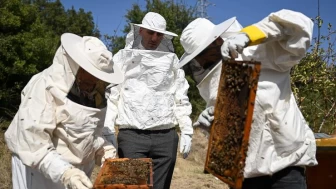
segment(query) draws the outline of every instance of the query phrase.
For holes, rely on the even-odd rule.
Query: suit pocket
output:
[[[282,157],[287,156],[291,154],[303,145],[304,142],[305,130],[304,124],[301,122],[303,121],[299,115],[300,112],[297,111],[296,107],[290,106],[288,106],[277,111],[267,115],[268,119],[270,123],[271,135],[273,139],[276,152]]]

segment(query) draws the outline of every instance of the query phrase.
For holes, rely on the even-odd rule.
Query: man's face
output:
[[[99,80],[99,79],[95,77],[86,71],[82,68],[79,68],[79,69],[76,76],[76,81],[81,91],[92,92],[96,85]]]
[[[150,30],[144,28],[140,28],[139,33],[142,37],[142,42],[141,42],[143,46],[146,50],[153,50],[157,49],[157,48],[160,44],[164,34],[160,33]]]
[[[223,43],[223,39],[220,37],[219,37],[206,48],[195,57],[195,58],[201,65],[204,69],[208,68],[209,67],[213,64],[218,62],[222,57],[221,52],[221,46]]]

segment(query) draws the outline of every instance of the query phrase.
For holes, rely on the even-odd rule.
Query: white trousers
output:
[[[22,162],[17,156],[13,155],[12,158],[12,179],[13,189],[66,189],[62,183],[60,181],[57,183],[52,182],[51,180],[47,178],[41,173],[37,170],[27,166],[22,163]],[[94,167],[94,160],[91,164],[82,166],[76,168],[80,168],[82,170],[90,177]]]

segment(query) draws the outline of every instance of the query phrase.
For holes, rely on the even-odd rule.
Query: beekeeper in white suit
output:
[[[190,23],[184,30],[180,40],[186,52],[180,60],[180,67],[184,66],[192,72],[196,81],[201,95],[207,102],[207,107],[201,114],[195,126],[209,127],[213,120],[214,106],[216,99],[221,68],[221,59],[236,58],[246,60],[255,60],[261,62],[261,71],[259,79],[248,149],[247,158],[245,163],[243,189],[267,188],[305,189],[306,185],[304,167],[318,164],[315,157],[316,151],[316,146],[313,133],[305,121],[297,105],[291,90],[290,79],[290,69],[300,61],[304,56],[311,43],[313,27],[313,22],[303,14],[289,10],[281,10],[271,14],[259,22],[250,26],[240,29],[234,17],[216,26],[207,19],[199,18]]]
[[[102,131],[106,108],[96,108],[94,91],[97,83],[101,80],[106,82],[119,83],[123,82],[123,73],[113,64],[112,54],[98,38],[86,36],[82,37],[70,33],[66,33],[61,36],[61,45],[56,52],[52,66],[33,76],[21,93],[21,103],[18,111],[5,134],[6,143],[13,154],[12,159],[12,177],[14,189],[71,189],[84,189],[93,187],[89,179],[95,163],[99,164],[107,158],[114,158],[116,154],[116,149],[102,137]]]
[[[178,136],[175,126],[178,124],[181,132],[180,139],[180,151],[185,159],[190,151],[193,131],[192,124],[190,117],[191,111],[191,105],[188,98],[187,93],[189,86],[185,78],[184,71],[177,68],[179,60],[175,53],[173,53],[172,37],[177,35],[166,30],[166,21],[159,13],[149,12],[144,17],[141,24],[131,24],[131,30],[126,39],[126,47],[118,52],[113,59],[116,64],[120,66],[125,76],[125,80],[121,85],[111,86],[107,91],[108,105],[108,109],[105,122],[106,136],[113,140],[115,131],[114,126],[118,126],[119,130],[117,139],[118,141],[118,153],[119,157],[134,158],[152,158],[154,164],[153,169],[154,174],[153,177],[155,189],[169,189],[176,160],[178,141]]]

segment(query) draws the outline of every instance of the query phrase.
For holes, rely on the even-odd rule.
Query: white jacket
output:
[[[312,166],[317,164],[316,157],[316,148],[315,139],[312,131],[307,124],[297,105],[291,89],[290,74],[290,69],[302,59],[310,45],[312,39],[313,23],[309,18],[300,13],[288,10],[281,10],[272,14],[254,25],[263,31],[267,37],[265,42],[259,45],[249,47],[244,49],[242,56],[243,60],[255,60],[261,62],[261,68],[253,116],[253,121],[250,136],[249,145],[244,173],[245,178],[249,178],[264,175],[271,175],[289,166]],[[219,80],[221,65],[219,65],[200,83],[198,87],[204,94],[210,98],[217,94],[217,87],[213,87]],[[204,99],[208,102],[207,106],[214,105],[215,101],[212,99]]]
[[[17,162],[13,169],[17,174],[25,169],[20,163],[20,159],[26,167],[27,175],[30,169],[36,169],[45,176],[42,178],[35,174],[30,181],[32,186],[36,185],[44,188],[43,183],[49,183],[48,188],[54,188],[64,187],[60,184],[60,178],[65,170],[72,165],[85,171],[89,177],[93,168],[95,153],[106,144],[102,134],[103,123],[106,109],[99,109],[87,107],[77,104],[67,99],[67,95],[75,80],[75,74],[79,68],[78,65],[70,59],[61,46],[57,51],[53,60],[53,64],[42,72],[35,75],[24,88],[21,95],[21,103],[18,111],[5,134],[5,139],[8,146],[15,156],[13,163]],[[53,182],[58,184],[52,187],[47,178],[51,179]]]
[[[120,66],[125,75],[125,80],[121,85],[110,87],[107,91],[106,96],[108,100],[108,109],[105,121],[105,125],[110,131],[114,132],[114,126],[117,125],[121,128],[129,128],[145,130],[156,130],[173,128],[177,123],[184,134],[192,134],[193,132],[190,116],[191,112],[191,105],[188,98],[187,93],[189,85],[185,78],[183,69],[177,69],[178,59],[174,53],[166,52],[131,49],[122,49],[112,58],[115,64]]]

